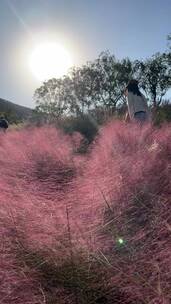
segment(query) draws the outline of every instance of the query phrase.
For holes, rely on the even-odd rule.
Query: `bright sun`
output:
[[[48,79],[56,77],[60,77],[65,74],[72,65],[72,60],[70,54],[61,46],[56,43],[46,43],[38,45],[33,51],[30,57],[30,67],[32,72],[37,79],[41,81],[48,80]]]

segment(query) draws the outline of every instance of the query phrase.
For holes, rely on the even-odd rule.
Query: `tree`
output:
[[[61,117],[67,110],[67,106],[64,99],[64,92],[63,79],[57,79],[53,78],[43,83],[43,85],[35,91],[34,97],[36,101],[36,111],[39,113],[45,114],[51,119],[55,119]]]
[[[163,98],[168,90],[171,86],[171,66],[169,62],[169,59],[168,54],[164,53],[162,54],[158,53],[154,55],[151,58],[144,61],[138,61],[138,60],[135,62],[137,79],[138,78],[139,78],[141,86],[150,100],[154,109],[156,109],[161,103]]]
[[[36,100],[36,110],[39,112],[46,113],[50,117],[58,118],[67,113],[74,114],[77,116],[83,115],[86,110],[90,108],[93,96],[93,87],[92,89],[93,81],[93,72],[88,64],[80,68],[73,68],[68,75],[62,78],[58,79],[52,79],[44,82],[42,86],[35,91],[34,97]]]
[[[171,32],[167,37],[168,45],[168,47],[171,51]]]
[[[123,94],[126,84],[133,74],[133,64],[129,59],[125,59],[121,61],[116,60],[115,56],[110,54],[109,52],[103,52],[99,57],[94,63],[93,68],[95,71],[96,78],[94,79],[95,83],[95,87],[94,96],[95,100],[98,105],[108,109],[115,111],[117,106],[118,102],[123,100]]]
[[[113,114],[120,104],[125,104],[125,98],[123,93],[126,85],[130,79],[135,77],[139,80],[141,88],[144,90],[154,109],[156,109],[161,103],[167,91],[171,86],[171,53],[167,52],[162,54],[158,53],[154,55],[150,58],[144,61],[137,60],[133,62],[127,58],[120,61],[116,59],[114,55],[111,55],[108,51],[100,54],[100,55],[96,60],[87,63],[81,67],[75,67],[71,69],[69,74],[59,79],[51,79],[43,83],[41,87],[36,90],[35,97],[37,106],[36,109],[39,113],[47,114],[50,120],[56,119],[64,115],[71,114],[77,117],[79,116],[83,116],[88,113],[90,114],[104,111]]]
[[[95,92],[94,81],[96,77],[96,74],[92,67],[92,63],[86,63],[88,64],[84,65],[80,68],[75,68],[75,67],[71,70],[69,75],[64,77],[63,80],[63,86],[64,90],[63,93],[63,97],[67,106],[68,112],[77,116],[82,116],[92,108],[94,108],[94,103],[92,103],[96,100],[94,98]]]
[[[128,81],[133,74],[133,64],[128,58],[121,61],[116,60],[116,58],[108,52],[103,52],[95,61],[87,63],[80,68],[73,68],[68,75],[58,79],[52,79],[43,83],[41,87],[37,89],[34,96],[36,100],[37,107],[37,111],[48,114],[48,116],[55,118],[61,117],[63,114],[70,113],[77,116],[81,116],[93,110],[101,108],[115,111],[118,103],[123,100],[123,91]]]
[[[169,65],[171,65],[171,34],[169,34],[167,38],[168,44],[168,48],[167,52]]]

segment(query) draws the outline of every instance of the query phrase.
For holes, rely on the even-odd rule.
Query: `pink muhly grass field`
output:
[[[159,129],[148,126],[141,128],[135,125],[129,125],[119,122],[113,122],[100,129],[98,137],[94,141],[87,155],[81,156],[76,152],[82,138],[78,133],[73,136],[67,136],[54,128],[49,127],[27,129],[0,134],[0,227],[1,237],[0,298],[2,304],[34,303],[61,304],[113,303],[138,304],[144,303],[153,304],[169,304],[171,300],[171,189],[171,125],[166,125]]]
[[[84,177],[85,179],[82,183],[82,198],[80,200],[85,209],[84,214],[88,214],[84,222],[89,221],[96,236],[96,258],[106,266],[111,284],[117,286],[131,298],[135,299],[144,303],[171,303],[171,257],[171,126],[165,126],[160,129],[154,129],[149,126],[141,128],[135,125],[131,125],[127,126],[123,123],[112,123],[102,128],[99,138],[95,141],[93,149],[88,161]]]

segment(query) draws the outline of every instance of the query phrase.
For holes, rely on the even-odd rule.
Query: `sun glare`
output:
[[[72,65],[72,61],[71,57],[69,53],[66,49],[56,43],[45,43],[39,45],[33,50],[31,55],[30,58],[30,67],[33,74],[38,80],[42,81],[55,77],[60,77],[65,74],[66,74],[68,70]]]

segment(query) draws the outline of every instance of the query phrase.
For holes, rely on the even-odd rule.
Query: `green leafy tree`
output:
[[[128,58],[121,61],[116,60],[116,58],[108,52],[105,52],[100,55],[98,59],[92,62],[89,62],[80,68],[73,68],[68,75],[60,79],[54,79],[44,82],[42,86],[36,90],[35,97],[37,106],[36,108],[38,112],[46,113],[49,117],[54,118],[60,117],[64,114],[70,113],[75,115],[80,116],[99,108],[108,109],[115,111],[118,103],[124,100],[123,93],[125,86],[130,78],[133,74],[133,64]]]
[[[171,66],[171,34],[169,34],[167,38],[168,44],[168,51],[167,49],[168,61],[169,65]]]
[[[43,83],[43,85],[36,90],[34,96],[36,103],[36,111],[39,113],[46,114],[49,119],[55,119],[60,117],[64,114],[67,109],[67,106],[65,102],[64,95],[64,90],[63,79],[57,79],[53,78]]]
[[[84,115],[85,109],[89,109],[91,105],[92,94],[92,84],[91,77],[92,77],[90,69],[88,65],[81,68],[73,68],[70,73],[70,74],[59,79],[51,79],[43,83],[43,85],[35,91],[36,109],[39,113],[46,113],[49,117],[54,118],[58,118],[65,114],[70,113],[79,116]]]
[[[36,90],[35,95],[36,103],[37,105],[36,112],[46,114],[49,120],[55,120],[72,113],[75,117],[82,116],[88,113],[91,115],[103,110],[113,114],[119,105],[125,105],[125,98],[123,93],[126,85],[131,78],[135,77],[140,80],[140,85],[145,92],[153,107],[155,110],[162,102],[163,98],[168,90],[171,86],[171,60],[170,51],[162,54],[158,53],[144,61],[137,60],[133,62],[127,58],[120,61],[116,59],[114,55],[111,55],[108,51],[100,54],[99,58],[80,67],[71,69],[69,74],[59,79],[51,79],[43,83],[41,87]]]
[[[149,98],[154,109],[158,109],[157,108],[162,102],[163,98],[168,90],[171,86],[171,66],[169,62],[169,58],[167,53],[163,53],[163,54],[158,53],[154,55],[151,58],[144,61],[138,61],[138,59],[135,63],[136,75],[138,79],[139,77],[141,87],[142,87],[146,94]]]
[[[94,80],[96,76],[95,72],[93,71],[91,63],[87,63],[87,64],[83,66],[80,68],[73,68],[68,76],[65,76],[63,79],[64,94],[63,96],[67,105],[67,110],[68,108],[69,113],[75,114],[77,116],[82,116],[92,108],[94,107],[94,95],[95,93]]]
[[[95,104],[104,107],[102,108],[110,109],[115,111],[117,106],[119,102],[124,100],[124,97],[123,93],[126,85],[128,81],[133,75],[133,63],[129,59],[125,59],[121,61],[116,60],[115,56],[110,54],[109,52],[103,52],[99,57],[93,64],[92,68],[95,72],[94,75],[96,76],[94,80],[94,94]]]
[[[167,36],[168,46],[169,50],[171,50],[171,33]]]

